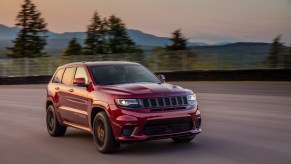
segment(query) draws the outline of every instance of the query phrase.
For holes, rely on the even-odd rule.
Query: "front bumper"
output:
[[[115,138],[117,140],[120,142],[124,142],[141,141],[157,139],[168,138],[182,136],[192,136],[200,133],[202,130],[200,126],[201,124],[201,116],[197,106],[189,106],[183,110],[179,110],[163,112],[149,112],[151,111],[146,109],[138,110],[132,110],[120,109],[114,105],[110,106],[111,110],[111,123]],[[130,130],[124,133],[125,128]],[[153,131],[151,133],[150,131],[152,127]]]

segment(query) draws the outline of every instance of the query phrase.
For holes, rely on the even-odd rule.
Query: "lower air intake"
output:
[[[191,118],[189,117],[184,117],[182,118],[167,119],[159,120],[153,120],[146,123],[142,131],[143,134],[146,135],[155,135],[166,134],[177,133],[191,130],[192,128],[193,130],[193,122]]]

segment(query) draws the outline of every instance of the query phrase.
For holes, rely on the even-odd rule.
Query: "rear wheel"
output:
[[[177,143],[183,143],[190,142],[197,136],[195,135],[191,136],[185,137],[173,137],[172,140]]]
[[[113,132],[108,118],[106,112],[102,111],[104,112],[99,112],[95,117],[93,124],[93,136],[94,142],[99,152],[104,153],[110,153],[114,152],[118,150],[120,146],[120,144],[115,140]]]
[[[60,125],[60,124],[56,116],[54,108],[51,104],[47,109],[46,118],[47,129],[49,134],[54,137],[63,136],[65,134],[67,127],[65,126]]]

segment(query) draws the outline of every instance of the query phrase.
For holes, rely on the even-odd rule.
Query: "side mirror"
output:
[[[86,87],[87,86],[85,80],[85,78],[75,78],[73,81],[73,85],[84,87]]]
[[[158,77],[162,82],[165,82],[165,76],[161,74],[159,74]]]

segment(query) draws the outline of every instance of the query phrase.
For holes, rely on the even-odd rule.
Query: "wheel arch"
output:
[[[47,110],[47,109],[50,105],[54,105],[52,101],[51,100],[47,100],[46,102],[46,106],[45,110]]]
[[[59,122],[62,126],[65,126],[65,124],[63,124],[63,119],[60,114],[61,113],[57,112],[57,110],[53,101],[49,99],[46,101],[46,109],[45,107],[46,113],[48,108],[51,104],[52,105],[55,112],[57,118]]]
[[[103,111],[105,111],[108,117],[109,117],[107,112],[105,108],[101,106],[93,106],[90,113],[89,118],[90,127],[93,132],[93,122],[95,118],[95,116],[99,113]]]

